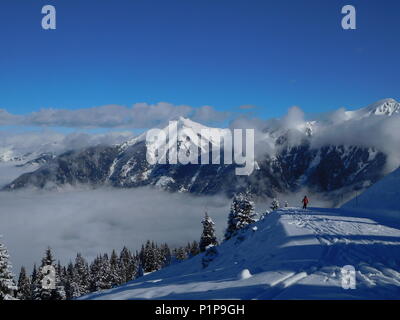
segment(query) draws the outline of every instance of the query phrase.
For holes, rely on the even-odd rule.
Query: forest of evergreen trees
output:
[[[98,255],[93,261],[89,262],[79,253],[68,265],[63,266],[60,262],[56,262],[51,248],[47,248],[39,266],[35,264],[32,271],[29,275],[25,267],[21,267],[17,283],[14,279],[6,247],[0,243],[0,300],[10,299],[29,300],[58,300],[73,299],[92,292],[116,287],[138,278],[149,272],[157,271],[174,263],[178,263],[205,251],[202,261],[203,267],[207,266],[217,253],[216,248],[218,244],[213,220],[206,214],[202,221],[203,229],[199,243],[195,241],[189,243],[185,246],[172,249],[166,243],[160,244],[150,240],[143,244],[140,251],[132,252],[125,246],[118,254],[114,249],[110,254],[106,253]],[[255,221],[254,205],[248,194],[239,194],[234,197],[228,219],[228,224],[225,234],[226,241],[239,231]]]
[[[65,266],[61,265],[59,261],[56,263],[51,248],[47,248],[39,266],[34,265],[32,273],[29,275],[24,267],[22,267],[19,275],[17,284],[10,296],[23,300],[57,300],[72,299],[93,292],[118,286],[140,277],[145,273],[156,271],[169,265],[172,263],[176,263],[196,255],[200,252],[198,243],[194,241],[185,246],[171,250],[167,244],[163,244],[159,245],[152,241],[147,241],[142,247],[139,252],[132,253],[128,248],[124,247],[119,253],[114,250],[109,254],[99,254],[90,264],[79,252],[75,257],[74,261]],[[47,288],[43,286],[43,281],[45,281],[46,273],[43,269],[51,265],[55,270],[55,288]]]

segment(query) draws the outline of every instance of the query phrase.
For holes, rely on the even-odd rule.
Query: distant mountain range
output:
[[[146,159],[147,144],[145,139],[146,133],[118,145],[110,146],[95,146],[79,150],[72,150],[56,156],[44,153],[37,158],[36,162],[40,161],[41,165],[37,170],[22,175],[7,185],[3,190],[14,190],[26,187],[47,188],[55,188],[70,185],[87,184],[93,186],[111,186],[121,188],[131,188],[143,186],[153,186],[174,192],[187,192],[195,194],[210,194],[223,193],[229,195],[242,190],[249,190],[258,196],[271,197],[284,193],[297,192],[306,188],[311,192],[318,193],[325,196],[336,205],[348,199],[353,190],[361,191],[385,176],[388,155],[383,148],[354,143],[349,138],[349,143],[343,142],[343,138],[336,143],[331,139],[324,144],[322,138],[327,131],[335,133],[335,128],[340,131],[339,123],[357,129],[361,126],[368,126],[368,119],[373,119],[373,123],[394,119],[400,124],[400,104],[392,99],[386,99],[355,111],[343,111],[339,117],[312,121],[300,121],[290,126],[284,125],[283,121],[265,122],[264,126],[256,131],[256,170],[249,176],[235,176],[235,165],[182,165],[160,164],[150,165]],[[197,132],[206,127],[189,119],[178,118],[178,129],[189,128]],[[179,148],[190,142],[178,135],[177,139]],[[368,136],[357,138],[368,140]]]

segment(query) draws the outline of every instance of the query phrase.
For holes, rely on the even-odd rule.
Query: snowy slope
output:
[[[242,240],[237,236],[217,247],[219,255],[203,270],[201,262],[203,254],[181,263],[174,265],[136,280],[126,285],[109,290],[88,295],[80,299],[400,299],[400,229],[392,226],[384,225],[370,219],[357,217],[338,209],[314,209],[306,211],[294,208],[289,208],[274,212],[241,234]],[[357,281],[355,290],[344,290],[341,286],[341,267],[350,264],[357,269]]]
[[[348,209],[366,212],[366,213],[373,214],[383,215],[391,217],[400,218],[400,168],[399,168],[372,186],[359,196],[346,203],[342,208]]]

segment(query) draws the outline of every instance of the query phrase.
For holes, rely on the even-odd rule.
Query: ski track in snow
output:
[[[91,294],[81,299],[400,299],[400,228],[379,223],[371,218],[363,218],[338,209],[318,209],[302,210],[295,208],[286,208],[274,212],[257,223],[257,229],[253,231],[252,226],[238,237],[224,243],[218,247],[219,255],[205,270],[201,266],[201,255],[151,274],[120,287],[105,291]],[[346,290],[341,287],[341,268],[346,265],[353,265],[356,270],[356,290]],[[247,279],[238,279],[237,274],[248,268],[252,276]]]
[[[357,271],[357,278],[360,286],[365,286],[371,288],[380,284],[391,283],[400,286],[400,272],[390,268],[395,268],[399,271],[399,263],[394,260],[395,256],[391,256],[392,247],[399,246],[399,230],[381,225],[369,219],[357,217],[348,217],[349,221],[342,217],[310,214],[309,215],[306,210],[298,211],[294,216],[295,224],[300,227],[312,230],[318,240],[324,248],[324,252],[321,257],[321,264],[326,264],[327,262],[345,265],[346,264],[355,266]],[[382,250],[370,250],[366,249],[367,247],[379,245]],[[396,289],[400,299],[400,287]],[[389,240],[391,236],[398,239],[394,240]],[[384,235],[380,241],[379,235]],[[325,274],[325,277],[329,278],[329,274]],[[383,249],[388,249],[386,254]],[[361,243],[361,247],[356,246]],[[318,270],[323,272],[323,268]],[[386,263],[391,267],[385,266]],[[386,236],[388,240],[384,240]]]

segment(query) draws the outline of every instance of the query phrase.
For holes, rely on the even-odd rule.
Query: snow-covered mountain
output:
[[[0,148],[0,163],[9,163],[13,164],[17,166],[26,166],[32,164],[43,164],[54,157],[54,153],[40,152],[35,151],[27,152],[22,152],[19,150],[15,150],[11,148]]]
[[[89,184],[94,186],[105,185],[127,188],[151,185],[172,191],[206,194],[224,193],[231,195],[235,192],[247,189],[260,196],[271,197],[284,193],[297,192],[305,189],[309,192],[324,195],[335,206],[354,196],[353,190],[362,191],[382,178],[387,172],[388,150],[378,144],[369,144],[371,130],[381,141],[387,141],[388,136],[397,139],[397,133],[377,132],[377,123],[384,127],[387,120],[400,124],[399,103],[392,99],[386,99],[365,108],[355,111],[347,111],[334,121],[306,121],[292,118],[265,122],[262,127],[256,130],[256,170],[248,177],[235,175],[235,165],[193,165],[149,164],[146,159],[147,149],[155,147],[145,141],[146,133],[118,145],[110,146],[100,146],[67,152],[53,159],[32,173],[24,174],[9,184],[5,189],[10,190],[31,186],[41,188],[62,186],[66,184]],[[181,117],[178,121],[178,135],[185,127],[197,132],[207,127]],[[177,139],[179,148],[188,148],[192,142],[180,135]],[[227,133],[226,129],[213,128],[222,136]],[[400,165],[400,157],[395,157],[393,161]],[[208,143],[214,144],[212,137]]]
[[[258,300],[269,299],[399,299],[400,281],[400,228],[386,225],[374,219],[363,218],[340,209],[313,209],[305,211],[295,208],[277,210],[219,246],[213,260],[204,268],[202,262],[204,253],[190,259],[137,279],[123,286],[90,294],[79,299],[102,300],[155,299],[254,299]],[[356,270],[355,289],[343,289],[342,267],[352,265]]]
[[[360,119],[371,116],[392,116],[400,113],[400,103],[393,99],[384,99],[364,108],[354,111],[348,111],[346,112],[350,120],[351,119]]]
[[[11,181],[17,178],[21,175],[28,172],[32,172],[36,170],[49,161],[55,158],[55,154],[51,153],[42,153],[41,150],[36,150],[33,147],[31,152],[25,149],[21,149],[9,147],[0,147],[0,188],[7,184]]]

